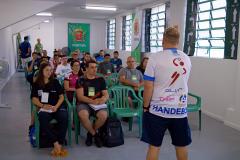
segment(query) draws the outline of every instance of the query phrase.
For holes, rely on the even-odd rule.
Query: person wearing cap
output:
[[[111,75],[111,73],[114,73],[114,67],[112,63],[110,61],[110,54],[105,54],[104,56],[104,60],[101,64],[100,62],[98,69],[98,73],[100,73],[106,76]]]
[[[114,66],[115,72],[119,72],[122,67],[122,61],[119,57],[118,59],[119,55],[118,51],[115,51],[113,52],[114,58],[113,57],[110,61]]]
[[[61,64],[57,66],[55,73],[58,78],[63,78],[63,80],[65,76],[72,71],[71,67],[69,63],[67,63],[67,56],[65,55],[63,55],[61,59]]]
[[[144,102],[143,125],[143,131],[141,140],[149,144],[146,160],[158,160],[165,131],[168,130],[172,139],[172,143],[175,147],[177,160],[188,160],[188,151],[187,147],[191,142],[191,135],[187,117],[187,105],[188,85],[188,81],[191,69],[191,65],[190,58],[183,52],[177,49],[179,42],[180,34],[177,27],[175,26],[166,29],[163,35],[163,40],[162,42],[163,50],[155,54],[151,54],[144,75],[144,91],[143,96]]]
[[[71,63],[71,61],[75,60],[79,61],[79,53],[76,51],[74,51],[73,53],[72,51],[71,58],[70,58],[66,61],[69,63]]]

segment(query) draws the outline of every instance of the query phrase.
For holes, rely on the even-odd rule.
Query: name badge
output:
[[[114,65],[114,68],[117,68],[117,65]]]
[[[41,101],[43,103],[48,103],[49,93],[45,92],[42,92]]]
[[[137,80],[137,76],[136,75],[132,75],[132,80],[135,81]]]
[[[111,74],[111,72],[108,68],[107,73],[107,74]]]
[[[39,68],[35,65],[34,68],[36,70]]]
[[[95,88],[93,87],[88,87],[88,96],[95,96]]]

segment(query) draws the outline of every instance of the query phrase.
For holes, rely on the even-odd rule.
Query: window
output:
[[[131,51],[131,46],[132,30],[132,24],[133,18],[131,13],[130,15],[124,16],[123,19],[122,37],[122,49],[127,51]]]
[[[115,37],[116,33],[116,20],[114,19],[112,19],[108,21],[107,24],[107,48],[110,49],[115,49],[115,39],[116,35]]]
[[[195,51],[194,56],[213,58],[224,58],[225,37],[226,25],[226,0],[198,0],[198,5],[196,31],[196,36]]]
[[[164,4],[159,6],[158,6],[151,9],[151,13],[150,28],[150,51],[153,52],[161,51],[162,49],[162,44],[163,34],[165,29],[165,25],[166,9],[166,5]]]

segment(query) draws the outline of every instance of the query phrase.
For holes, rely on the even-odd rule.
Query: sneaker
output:
[[[103,143],[99,134],[100,133],[96,133],[94,137],[94,139],[96,146],[100,148],[101,147],[103,146]]]
[[[28,136],[30,136],[31,131],[34,126],[35,125],[30,125],[28,131]]]
[[[88,131],[86,141],[85,142],[86,146],[91,146],[92,144],[92,137],[93,137],[91,133],[89,132]]]

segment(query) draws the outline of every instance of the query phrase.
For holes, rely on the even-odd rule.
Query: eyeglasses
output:
[[[134,63],[136,61],[127,61],[127,63]]]

